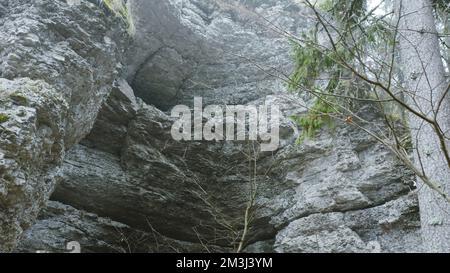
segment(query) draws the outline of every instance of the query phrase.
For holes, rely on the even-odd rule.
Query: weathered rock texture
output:
[[[105,253],[124,253],[143,252],[147,253],[174,252],[203,252],[207,250],[199,243],[195,244],[177,241],[163,236],[155,231],[147,233],[131,228],[126,225],[106,218],[98,217],[97,215],[78,210],[74,208],[54,201],[50,201],[33,227],[26,231],[17,250],[21,252],[35,252],[39,251],[60,253],[73,251],[73,249],[66,247],[70,240],[75,241],[80,244],[82,252]],[[224,251],[223,249],[211,247],[209,251]]]
[[[83,251],[232,251],[237,249],[242,235],[245,211],[252,195],[254,203],[250,211],[251,227],[244,243],[247,252],[393,252],[420,251],[419,220],[411,173],[386,149],[363,132],[347,124],[336,123],[332,128],[323,128],[316,136],[299,145],[293,144],[301,130],[288,119],[290,115],[305,112],[304,101],[286,92],[285,86],[278,76],[291,70],[289,43],[279,32],[278,28],[297,33],[310,25],[302,15],[305,11],[290,1],[266,1],[246,7],[244,1],[188,1],[130,0],[128,4],[137,30],[133,42],[126,53],[127,76],[107,85],[114,89],[101,108],[91,131],[81,142],[57,158],[64,163],[58,174],[62,179],[36,224],[26,232],[18,250],[25,251],[44,250],[63,251],[66,241],[79,241]],[[166,111],[180,102],[191,106],[194,96],[202,96],[205,104],[230,104],[279,105],[284,115],[280,130],[280,148],[273,152],[261,153],[257,142],[175,142],[169,132],[173,121]],[[78,141],[90,128],[92,111],[75,107],[67,100],[68,114],[77,109],[78,123],[71,125],[77,133],[64,129],[63,139],[71,138],[67,134],[75,135],[72,140],[65,140],[61,150]],[[382,122],[375,107],[368,105],[361,108],[359,114],[374,122]],[[83,91],[76,94],[88,97],[108,93]],[[93,72],[109,73],[104,65]],[[50,82],[46,88],[58,90],[58,86]],[[109,20],[97,15],[100,25]],[[64,75],[58,78],[76,79],[77,74],[72,76]],[[83,4],[81,10],[93,11]],[[104,36],[92,33],[92,39]],[[85,36],[76,32],[71,37]],[[272,18],[270,24],[263,18]],[[52,118],[52,124],[59,120]]]
[[[60,168],[64,158],[65,151],[78,142],[90,131],[94,123],[99,109],[111,90],[111,85],[118,74],[117,70],[126,36],[115,20],[106,17],[92,5],[83,3],[75,8],[62,1],[39,0],[35,1],[4,1],[0,2],[2,8],[0,23],[0,112],[3,117],[0,126],[0,251],[7,251],[13,248],[21,232],[32,224],[37,214],[48,199],[62,173]]]
[[[284,90],[283,82],[268,74],[278,75],[289,74],[291,67],[289,52],[290,46],[285,37],[279,35],[277,26],[289,31],[297,32],[308,27],[307,21],[298,7],[291,2],[264,1],[257,10],[236,1],[192,0],[190,1],[130,1],[131,10],[135,16],[135,24],[137,31],[134,44],[130,51],[129,81],[138,96],[148,103],[165,110],[178,103],[190,105],[194,96],[202,96],[206,104],[244,104],[272,93]],[[266,22],[266,18],[270,18],[271,23]]]

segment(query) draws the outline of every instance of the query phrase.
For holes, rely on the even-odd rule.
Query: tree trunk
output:
[[[433,111],[440,109],[436,119],[444,132],[450,129],[449,103],[450,96],[445,97],[441,107],[437,106],[447,87],[444,68],[439,48],[439,43],[433,11],[430,0],[397,0],[396,7],[397,15],[401,15],[398,37],[406,88],[410,93],[404,94],[412,108],[431,118],[435,117]],[[420,211],[424,252],[450,252],[450,204],[432,189],[424,185],[422,181],[418,181]],[[434,128],[413,114],[409,113],[409,120],[415,152],[414,158],[417,166],[421,169],[421,161],[426,175],[433,181],[442,185],[445,192],[450,194],[450,169],[445,158],[442,147]]]

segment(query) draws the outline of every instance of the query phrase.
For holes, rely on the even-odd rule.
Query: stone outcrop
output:
[[[60,168],[66,151],[88,134],[95,122],[98,110],[109,95],[112,83],[117,76],[127,32],[120,31],[121,27],[115,19],[107,18],[94,5],[83,3],[74,8],[63,1],[9,1],[0,1],[2,8],[0,23],[0,111],[2,118],[0,128],[0,251],[12,250],[21,232],[30,226],[53,190],[62,173]]]
[[[253,183],[257,186],[256,202],[249,242],[273,240],[271,250],[280,252],[317,251],[355,252],[370,251],[373,243],[382,251],[415,251],[420,242],[418,234],[419,223],[416,198],[413,193],[412,176],[387,150],[362,132],[348,125],[339,125],[332,131],[326,129],[313,139],[305,141],[300,147],[292,143],[297,131],[289,127],[285,145],[274,154],[255,153],[251,156],[257,159],[256,170],[248,167],[249,160],[245,152],[251,153],[253,147],[245,144],[237,145],[197,142],[181,144],[170,140],[170,118],[155,108],[144,105],[129,126],[127,138],[119,155],[100,150],[92,142],[88,142],[90,147],[79,145],[68,154],[64,167],[65,177],[54,194],[54,199],[88,211],[92,211],[146,231],[155,230],[170,237],[195,243],[200,240],[197,233],[201,234],[203,240],[212,245],[230,246],[233,241],[217,239],[218,235],[231,237],[242,229],[243,217]],[[323,239],[319,242],[297,243],[290,244],[294,238],[301,240],[302,236],[311,241]],[[316,217],[330,218],[328,226],[324,226]],[[230,224],[235,230],[229,231],[224,229],[224,224]],[[369,109],[362,110],[371,113]]]
[[[276,252],[342,252],[420,252],[420,235],[418,231],[420,224],[417,213],[418,205],[416,195],[410,194],[376,207],[344,212],[334,212],[313,214],[291,222],[277,234],[274,246]]]
[[[155,231],[147,233],[132,228],[124,224],[83,211],[78,210],[74,208],[54,201],[50,201],[33,227],[26,231],[22,237],[17,251],[22,252],[47,252],[60,253],[78,251],[70,247],[70,242],[75,242],[79,243],[80,249],[83,253],[125,253],[142,252],[146,253],[177,252],[188,252],[225,251],[224,249],[217,248],[212,247],[207,249],[199,243],[195,244],[178,241],[163,236]]]
[[[148,103],[166,110],[177,104],[191,105],[194,96],[201,96],[206,104],[244,104],[275,92],[280,92],[285,89],[282,82],[276,76],[290,73],[291,59],[289,55],[290,45],[280,33],[280,28],[297,33],[303,29],[307,29],[309,24],[298,7],[291,2],[267,1],[255,10],[237,1],[193,0],[191,1],[130,1],[130,7],[135,17],[136,34],[134,43],[130,50],[129,81],[138,96]],[[264,18],[271,18],[270,23]]]
[[[1,230],[1,245],[15,241],[3,234],[11,234],[16,237],[31,223],[59,180],[58,185],[35,224],[24,233],[17,251],[45,250],[64,253],[67,241],[79,241],[84,252],[160,252],[235,251],[241,242],[245,212],[250,201],[251,227],[244,240],[245,252],[395,252],[420,251],[419,216],[412,174],[385,148],[357,128],[341,122],[322,129],[313,137],[296,146],[295,141],[302,130],[289,117],[306,111],[304,98],[288,93],[281,77],[292,69],[289,43],[281,30],[299,33],[310,25],[304,10],[291,1],[265,1],[255,4],[248,1],[190,1],[128,0],[136,31],[132,43],[122,55],[119,49],[124,45],[114,43],[124,33],[113,27],[114,17],[101,16],[101,10],[88,3],[69,8],[63,1],[40,1],[33,4],[45,10],[48,2],[57,2],[51,13],[48,23],[56,34],[38,38],[48,45],[40,48],[46,55],[62,45],[72,56],[61,57],[42,67],[32,62],[21,63],[24,67],[2,71],[1,87],[8,92],[8,99],[0,103],[0,113],[7,110],[10,119],[0,126],[12,134],[13,130],[27,130],[22,139],[12,138],[12,144],[1,140],[0,171],[6,170],[1,184],[11,188],[0,188],[1,208],[0,221],[14,218],[16,229],[13,233]],[[257,142],[209,142],[203,141],[177,142],[169,135],[173,120],[167,110],[180,103],[192,106],[194,96],[201,96],[205,104],[225,104],[278,105],[283,113],[280,130],[280,146],[275,152],[261,152]],[[358,113],[374,123],[382,123],[376,107],[366,104]],[[27,1],[17,1],[17,14],[39,14],[39,8],[27,11]],[[116,70],[120,55],[125,56],[125,73],[119,76]],[[62,22],[65,16],[76,16],[77,28]],[[14,154],[3,147],[15,147],[27,141],[31,143]],[[28,105],[16,106],[22,96],[13,96],[17,92],[26,94]],[[10,22],[9,15],[2,15],[2,22]],[[40,93],[51,94],[49,98],[40,97]],[[17,180],[22,176],[28,178],[24,183]],[[61,24],[50,24],[59,17]],[[7,71],[19,71],[10,77]],[[10,18],[29,18],[22,15]],[[26,116],[19,113],[24,108]]]

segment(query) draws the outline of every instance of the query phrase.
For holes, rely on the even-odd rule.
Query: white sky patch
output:
[[[370,11],[375,8],[378,7],[374,12],[374,15],[380,16],[385,14],[386,13],[385,9],[385,5],[384,0],[368,0],[367,3],[368,7],[368,11]]]

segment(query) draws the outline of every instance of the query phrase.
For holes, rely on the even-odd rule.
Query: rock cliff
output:
[[[127,34],[122,19],[106,15],[98,6],[82,0],[78,5],[56,0],[0,0],[0,113],[5,116],[0,125],[0,251],[66,251],[66,242],[77,241],[84,252],[164,252],[235,251],[242,246],[246,252],[393,252],[420,251],[419,215],[412,174],[385,148],[356,127],[340,123],[321,129],[315,137],[296,145],[295,141],[302,129],[288,119],[291,115],[306,112],[307,99],[288,92],[279,75],[289,74],[292,68],[289,41],[282,32],[299,33],[310,27],[308,12],[292,1],[242,1],[167,0],[128,0],[128,10],[132,15],[135,33]],[[194,97],[202,97],[204,105],[217,104],[279,105],[283,115],[280,130],[280,146],[275,152],[260,152],[258,143],[247,141],[236,142],[174,141],[169,133],[173,122],[169,110],[178,103],[192,106]],[[364,105],[358,113],[374,122],[383,122],[373,105]],[[251,223],[244,237],[246,210],[251,217]]]
[[[14,245],[19,235],[32,224],[38,212],[45,204],[62,174],[62,164],[65,156],[65,152],[87,135],[95,122],[98,111],[112,89],[111,84],[119,74],[118,70],[126,38],[125,32],[121,33],[120,28],[113,18],[106,18],[101,11],[90,5],[83,4],[75,8],[62,1],[14,1],[0,1],[2,9],[0,23],[0,73],[1,77],[0,110],[3,116],[0,129],[0,193],[0,250],[10,250]]]

